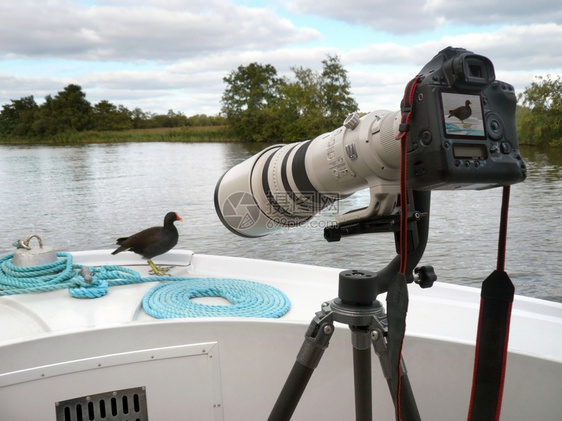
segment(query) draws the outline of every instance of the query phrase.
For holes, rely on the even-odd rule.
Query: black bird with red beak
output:
[[[459,119],[462,123],[472,115],[472,110],[470,106],[471,102],[467,99],[464,106],[461,106],[449,111],[449,115],[448,118],[452,117],[453,116]]]
[[[115,255],[123,251],[131,251],[145,258],[156,275],[164,275],[168,270],[155,266],[151,259],[157,256],[165,253],[172,249],[178,242],[179,236],[177,229],[174,224],[175,221],[182,221],[182,218],[175,212],[168,212],[164,219],[164,225],[161,227],[158,226],[149,228],[127,237],[118,238],[116,244],[120,246],[111,254]]]

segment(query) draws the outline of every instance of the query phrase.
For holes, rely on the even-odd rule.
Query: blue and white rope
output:
[[[70,295],[77,298],[96,298],[106,295],[110,286],[123,285],[146,282],[166,281],[165,284],[158,285],[149,290],[143,300],[143,307],[148,314],[157,318],[202,317],[258,317],[275,318],[283,316],[290,309],[290,301],[283,292],[271,286],[250,281],[235,279],[157,276],[141,277],[139,273],[128,268],[112,265],[97,267],[89,267],[72,263],[72,254],[58,252],[56,262],[30,267],[20,267],[12,263],[13,253],[0,259],[0,296],[51,291],[68,288]],[[229,301],[232,305],[207,305],[194,302],[190,299],[199,297],[222,297]]]

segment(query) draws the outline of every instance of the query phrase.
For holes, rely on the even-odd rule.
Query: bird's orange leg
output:
[[[149,264],[152,269],[152,270],[156,276],[162,276],[167,275],[170,269],[171,268],[165,268],[159,267],[154,264],[151,259],[147,259],[148,264]]]

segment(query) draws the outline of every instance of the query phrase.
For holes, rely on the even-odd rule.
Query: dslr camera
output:
[[[371,198],[368,206],[338,216],[335,221],[341,226],[396,214],[400,177],[400,141],[396,138],[404,127],[401,123],[403,111],[411,112],[408,130],[408,190],[413,191],[428,191],[436,189],[485,189],[522,182],[526,176],[526,166],[519,152],[515,122],[516,96],[512,85],[496,80],[493,64],[489,59],[461,48],[448,47],[437,54],[418,74],[418,84],[412,95],[411,109],[398,111],[378,110],[360,117],[356,112],[349,116],[340,128],[307,141],[270,147],[228,170],[217,183],[214,200],[217,213],[224,225],[234,233],[247,237],[260,237],[280,228],[299,226],[325,207],[360,190],[369,189]]]

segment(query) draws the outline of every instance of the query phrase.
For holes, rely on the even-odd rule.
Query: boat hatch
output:
[[[113,353],[102,353],[95,345],[112,343],[118,336],[124,342],[130,336],[134,338],[134,332],[109,329],[89,332],[79,339],[72,335],[56,337],[57,354],[43,348],[41,342],[32,348],[44,350],[39,354],[59,356],[61,350],[71,349],[68,342],[92,344],[88,349],[90,355],[74,359],[62,357],[61,360],[0,374],[0,420],[107,421],[146,421],[179,419],[185,414],[197,421],[224,421],[220,356],[218,342],[200,341],[187,344],[150,347]],[[29,405],[30,396],[34,397],[33,405]]]

